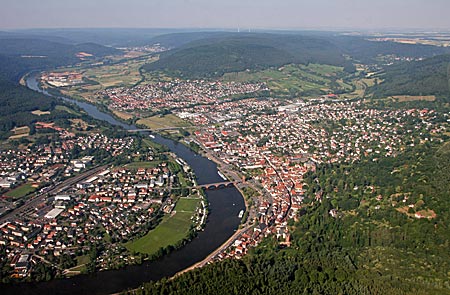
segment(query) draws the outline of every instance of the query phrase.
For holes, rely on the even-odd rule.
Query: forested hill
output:
[[[377,57],[388,55],[416,58],[421,57],[429,58],[437,55],[450,54],[450,49],[442,47],[416,44],[403,44],[392,42],[380,42],[370,41],[365,37],[345,36],[337,34],[291,33],[241,33],[219,32],[198,32],[194,33],[183,33],[162,35],[155,38],[151,41],[175,49],[162,54],[159,61],[146,65],[142,68],[147,71],[158,70],[166,70],[180,74],[185,77],[216,77],[228,72],[263,69],[292,63],[299,64],[315,63],[342,66],[349,72],[353,72],[352,62],[376,63]]]
[[[442,55],[420,61],[412,62],[407,62],[391,66],[377,76],[384,81],[373,87],[370,91],[376,97],[383,97],[397,95],[450,95],[450,55]]]
[[[0,34],[0,75],[9,79],[17,82],[22,75],[29,71],[34,70],[50,68],[78,63],[81,59],[76,55],[81,52],[91,54],[92,58],[96,58],[121,53],[117,49],[100,45],[94,43],[72,44],[66,44],[42,39],[22,38],[18,35]]]
[[[56,104],[56,100],[17,84],[6,79],[0,78],[0,105],[2,106],[0,109],[0,141],[12,135],[11,129],[20,126],[27,126],[31,127],[33,122],[45,120],[49,118],[49,115],[40,116],[34,115],[30,112],[37,110],[46,111],[53,111]],[[56,112],[52,112],[52,117],[57,116]]]
[[[207,31],[203,32],[182,32],[166,34],[161,35],[154,37],[149,42],[154,44],[158,43],[165,47],[170,48],[178,48],[192,42],[204,39],[213,38],[222,38],[236,35],[236,33],[226,32],[220,32],[214,31],[210,32]]]
[[[383,42],[374,41],[370,41],[368,37],[339,36],[330,37],[330,41],[346,54],[356,61],[368,64],[377,63],[376,60],[378,56],[392,55],[400,57],[419,58],[423,57],[428,58],[439,55],[450,54],[450,48],[429,45],[413,44],[404,44],[396,42],[387,41]]]
[[[181,275],[171,280],[164,280],[147,284],[132,294],[331,294],[361,294],[392,295],[405,294],[418,295],[431,294],[442,295],[450,293],[449,270],[450,216],[448,208],[448,196],[450,189],[450,144],[432,145],[428,143],[414,147],[395,158],[383,158],[375,162],[369,159],[352,165],[334,164],[320,165],[315,173],[308,174],[305,179],[308,190],[306,204],[312,204],[316,193],[323,193],[322,201],[303,208],[298,221],[290,224],[292,230],[292,243],[290,248],[280,248],[274,237],[270,237],[262,244],[240,260],[228,259]],[[414,215],[432,213],[435,217],[418,219]],[[338,210],[335,218],[329,213],[332,209]]]
[[[92,43],[79,44],[77,45],[61,43],[42,39],[28,38],[21,35],[2,33],[0,39],[0,139],[8,138],[12,134],[11,129],[18,126],[27,126],[32,127],[34,122],[39,120],[43,120],[67,118],[70,114],[54,109],[57,100],[31,90],[18,84],[19,79],[25,74],[34,70],[41,70],[66,65],[74,64],[82,60],[76,55],[80,52],[92,54],[94,58],[103,57],[109,55],[116,54],[120,52],[116,49]],[[46,115],[38,116],[31,113],[36,110],[47,111],[51,111],[51,115]]]
[[[216,37],[193,41],[185,45],[161,55],[160,61],[145,65],[143,69],[148,71],[155,70],[166,70],[179,73],[186,77],[218,77],[227,72],[232,72],[263,69],[274,66],[280,66],[291,63],[305,64],[310,63],[315,63],[345,66],[348,71],[354,70],[351,63],[346,60],[339,49],[329,41],[317,37],[293,35],[253,34],[227,34]]]

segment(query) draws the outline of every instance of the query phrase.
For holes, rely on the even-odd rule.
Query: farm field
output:
[[[275,69],[271,69],[255,72],[242,72],[228,73],[223,76],[223,81],[250,82],[266,82],[268,87],[274,94],[281,95],[300,95],[309,94],[313,95],[330,93],[340,89],[341,90],[350,91],[353,86],[342,81],[341,76],[345,75],[343,68],[327,65],[311,64],[307,65],[297,65],[291,64]]]
[[[34,110],[36,111],[32,111],[31,113],[38,116],[47,115],[51,114],[52,113],[48,111]]]
[[[62,69],[61,71],[67,70],[80,72],[89,83],[62,88],[58,89],[65,95],[75,98],[82,99],[94,102],[93,95],[96,92],[107,88],[116,87],[131,87],[140,82],[143,78],[139,70],[142,65],[157,59],[157,57],[142,56],[137,58],[130,59],[110,65],[103,65],[90,67],[86,68],[82,66],[68,69]]]
[[[392,97],[400,102],[417,101],[434,101],[436,100],[436,96],[432,95],[434,96],[394,96]]]
[[[137,124],[145,125],[148,128],[153,130],[157,129],[170,128],[178,128],[189,127],[192,125],[191,124],[187,122],[172,114],[168,114],[170,115],[160,116],[154,116],[141,119],[137,121]]]
[[[113,109],[111,110],[114,115],[121,119],[126,120],[134,118],[134,116],[133,115],[129,113],[116,110]]]

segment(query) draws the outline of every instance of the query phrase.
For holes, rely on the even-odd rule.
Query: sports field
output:
[[[32,188],[31,184],[24,184],[6,193],[5,195],[13,198],[18,199],[23,197],[30,193],[34,192],[37,189],[33,187]]]

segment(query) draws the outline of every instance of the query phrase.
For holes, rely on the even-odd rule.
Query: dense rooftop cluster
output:
[[[92,246],[107,241],[114,243],[128,240],[139,233],[146,232],[159,209],[166,211],[172,210],[174,206],[169,198],[162,198],[168,196],[172,186],[176,184],[176,179],[167,167],[167,163],[163,162],[153,168],[128,169],[124,168],[117,168],[113,170],[104,170],[86,180],[77,183],[70,187],[62,194],[51,197],[45,200],[26,216],[4,224],[0,228],[0,244],[6,246],[7,252],[7,259],[16,260],[21,256],[74,254],[78,250],[91,250]],[[114,264],[114,255],[124,254],[122,245],[116,249],[119,253],[111,253],[112,248],[97,257],[97,263],[99,268],[107,268]],[[14,271],[24,277],[26,273],[20,268]],[[27,270],[31,266],[29,262]]]
[[[222,161],[250,174],[262,185],[269,199],[261,203],[258,209],[259,222],[267,227],[255,229],[262,232],[255,241],[247,239],[255,234],[249,231],[235,244],[231,254],[245,254],[248,244],[253,245],[263,236],[274,233],[288,244],[290,239],[287,227],[287,220],[296,216],[296,212],[301,208],[304,196],[303,177],[306,172],[315,170],[317,163],[350,163],[359,160],[363,157],[370,157],[375,161],[380,157],[394,157],[405,148],[423,142],[441,140],[438,135],[446,132],[445,115],[433,110],[423,109],[410,109],[382,110],[366,107],[362,101],[345,102],[341,101],[313,101],[307,102],[299,101],[289,104],[284,104],[276,100],[248,100],[239,104],[250,107],[244,107],[233,113],[234,103],[207,106],[207,113],[203,113],[199,105],[189,116],[187,110],[181,115],[195,121],[204,117],[204,127],[195,133],[196,140],[206,148],[214,152]]]
[[[144,110],[181,108],[197,104],[214,103],[217,99],[228,98],[233,96],[256,92],[266,88],[263,83],[242,83],[198,80],[184,81],[176,79],[170,82],[162,82],[129,88],[124,87],[108,89],[97,93],[98,98],[107,98],[111,100],[110,106],[115,109],[122,110]]]
[[[99,133],[93,133],[88,135],[67,137],[61,139],[50,144],[41,144],[27,147],[23,149],[14,149],[0,150],[0,174],[1,178],[0,183],[1,187],[8,188],[26,181],[32,181],[37,187],[41,183],[50,181],[58,171],[63,170],[66,177],[70,176],[81,169],[86,167],[86,159],[76,159],[73,157],[80,153],[95,150],[103,150],[114,157],[119,155],[131,147],[134,141],[133,137],[123,138],[111,138]],[[78,152],[74,153],[75,148]]]

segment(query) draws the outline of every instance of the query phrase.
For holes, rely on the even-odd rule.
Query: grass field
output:
[[[107,65],[98,67],[94,67],[87,69],[83,72],[83,76],[90,80],[96,81],[100,85],[92,85],[96,88],[103,89],[109,87],[117,87],[121,86],[130,87],[132,86],[141,80],[139,69],[143,64],[147,62],[142,60],[130,60],[125,62],[117,64],[111,65]]]
[[[47,115],[51,114],[51,112],[47,111],[34,110],[36,111],[32,111],[31,113],[38,116]]]
[[[362,79],[358,78],[353,80],[352,81],[352,85],[354,85],[355,89],[354,91],[350,93],[346,93],[340,96],[342,98],[348,99],[359,98],[364,97],[367,87],[368,88],[374,85],[374,80],[376,79],[370,79],[366,78]]]
[[[194,212],[197,208],[199,205],[200,199],[198,198],[180,198],[176,205],[175,210],[177,212]]]
[[[58,105],[54,108],[57,110],[64,111],[74,115],[81,115],[80,113],[65,106],[59,105]]]
[[[83,272],[87,270],[86,265],[87,264],[90,262],[90,258],[89,255],[83,255],[81,256],[77,256],[76,258],[77,262],[77,266],[69,269],[73,272]]]
[[[179,172],[177,176],[180,183],[182,187],[187,186],[187,183],[185,178],[181,172]]]
[[[160,152],[168,151],[167,147],[166,147],[155,142],[149,139],[145,139],[145,137],[142,141],[145,146],[153,149],[153,150],[162,153]]]
[[[125,166],[128,168],[134,169],[141,168],[154,168],[158,166],[161,162],[162,161],[153,161],[151,162],[136,162],[130,163]]]
[[[257,72],[250,72],[228,73],[223,76],[223,80],[227,81],[246,82],[265,82],[272,92],[279,95],[297,95],[305,93],[328,93],[338,89],[350,90],[352,86],[343,82],[338,78],[344,74],[342,68],[328,65],[310,64],[308,65],[288,65],[275,69],[269,69]]]
[[[113,114],[119,118],[125,120],[132,119],[134,116],[133,115],[126,112],[124,112],[116,110],[112,110]]]
[[[200,199],[186,198],[180,198],[174,210],[175,214],[171,216],[164,217],[162,222],[157,227],[146,234],[146,235],[139,239],[126,243],[125,246],[129,251],[133,251],[141,253],[145,253],[150,255],[156,253],[159,249],[175,244],[183,239],[188,235],[191,224],[191,219],[197,206],[198,206]]]
[[[173,78],[161,71],[153,71],[151,72],[147,72],[143,73],[143,74],[145,78],[145,82],[142,84],[152,84],[160,82],[169,82],[173,80]]]
[[[18,199],[23,197],[30,193],[34,192],[37,189],[33,187],[32,188],[31,184],[24,184],[6,193],[5,195],[13,198]]]
[[[160,116],[154,116],[138,120],[136,124],[140,124],[144,125],[150,129],[155,130],[155,129],[170,128],[175,128],[179,127],[182,128],[187,127],[191,127],[192,125],[188,122],[183,120],[176,116],[172,114],[168,114],[170,115]]]
[[[96,66],[93,67],[84,65],[68,69],[61,69],[61,71],[67,71],[65,70],[76,71],[82,73],[84,78],[94,82],[91,83],[72,86],[59,89],[63,94],[74,98],[83,99],[93,102],[96,102],[93,94],[98,91],[103,90],[109,87],[131,87],[141,81],[142,77],[139,70],[142,65],[157,59],[157,57],[152,57],[144,56],[139,58],[124,60],[120,63]]]
[[[83,256],[78,256],[76,257],[77,261],[77,265],[79,265],[86,264],[90,262],[90,258],[89,255],[81,255]]]
[[[392,97],[400,102],[417,101],[435,101],[436,99],[436,97],[434,96],[394,96]]]
[[[10,131],[14,132],[14,135],[21,135],[26,134],[27,136],[30,131],[30,128],[27,126],[22,126],[20,127],[16,127]]]

